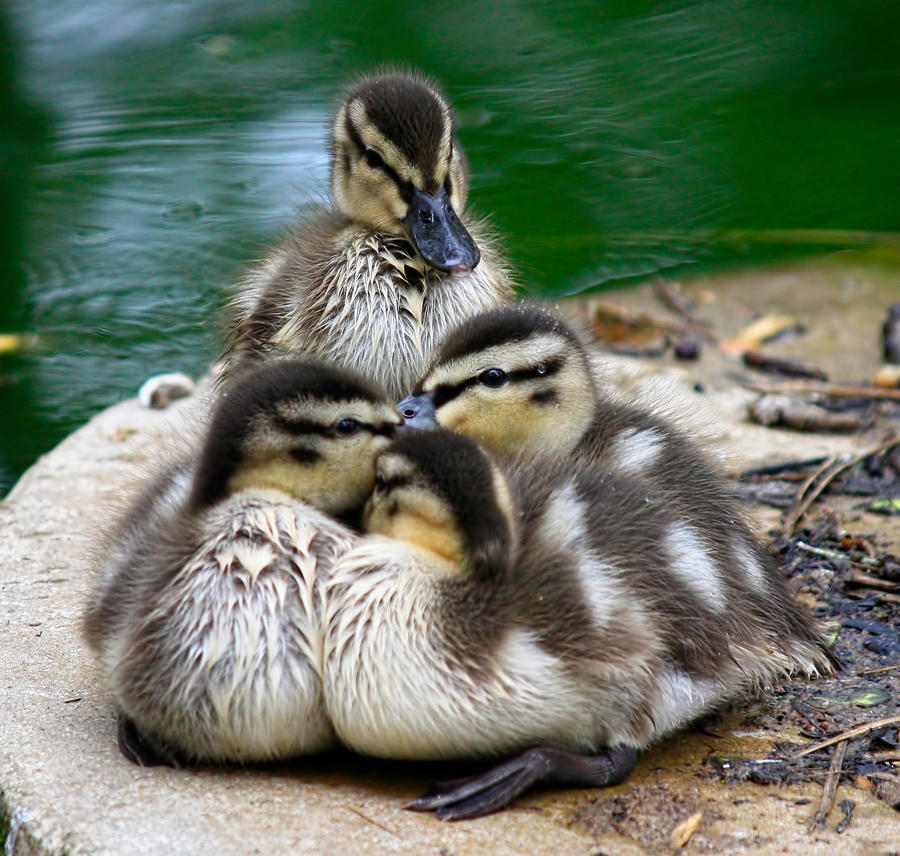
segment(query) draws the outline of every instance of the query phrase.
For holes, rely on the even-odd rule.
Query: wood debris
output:
[[[882,727],[900,724],[900,715],[890,717],[863,724],[809,746],[793,754],[789,760],[795,760],[840,742],[854,739]]]
[[[747,410],[752,420],[767,427],[782,425],[799,430],[810,431],[831,431],[846,432],[860,430],[865,423],[862,417],[853,413],[835,413],[814,404],[798,401],[785,395],[763,395],[748,405]]]
[[[710,338],[715,338],[710,328],[710,323],[695,313],[693,301],[686,297],[681,291],[677,283],[668,283],[660,277],[653,282],[654,293],[664,304],[685,319],[691,326],[704,329]]]
[[[657,315],[643,311],[636,311],[610,301],[592,298],[587,305],[587,312],[589,320],[595,328],[607,323],[616,323],[628,327],[647,330],[654,330],[685,335],[693,333],[714,342],[713,334],[701,326]]]
[[[670,836],[670,842],[673,848],[677,850],[686,846],[690,839],[700,827],[703,817],[703,812],[696,812],[674,828]]]
[[[811,832],[824,827],[826,818],[833,807],[842,767],[847,749],[847,742],[845,738],[835,746],[828,772],[826,773],[824,789],[818,808],[809,822],[809,828]]]
[[[854,398],[878,400],[900,401],[900,389],[885,389],[872,386],[857,386],[817,381],[796,380],[777,383],[758,383],[750,382],[741,384],[747,389],[766,394],[780,394],[813,395],[824,396],[834,398]]]
[[[742,361],[746,366],[773,374],[824,381],[828,381],[827,375],[821,370],[796,360],[768,355],[754,350],[747,350],[742,355]]]
[[[803,328],[797,319],[791,316],[774,314],[765,316],[753,322],[734,338],[720,342],[720,348],[725,354],[739,355],[751,350],[756,350],[761,345],[787,332],[792,331],[802,332]]]
[[[875,447],[854,455],[828,458],[801,486],[794,505],[785,518],[783,532],[788,536],[792,535],[799,521],[814,501],[840,473],[870,456],[882,454],[900,444],[900,440],[895,435],[890,435]]]

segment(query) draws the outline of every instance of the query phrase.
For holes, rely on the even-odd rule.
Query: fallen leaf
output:
[[[723,353],[738,355],[757,348],[762,344],[789,330],[801,330],[802,326],[795,317],[783,315],[767,315],[753,322],[734,338],[719,343]]]
[[[887,515],[900,515],[900,498],[888,499],[882,498],[873,501],[868,507],[868,510],[877,513]]]
[[[703,812],[697,812],[675,827],[670,836],[670,841],[673,848],[678,849],[683,848],[700,826],[703,818]]]

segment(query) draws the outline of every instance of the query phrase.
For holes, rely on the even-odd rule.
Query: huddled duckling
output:
[[[415,391],[398,405],[408,426],[426,428],[437,424],[470,436],[496,454],[547,461],[563,459],[615,469],[624,475],[646,479],[654,495],[676,503],[684,515],[699,523],[704,548],[718,556],[723,564],[736,567],[762,591],[781,576],[771,557],[754,536],[745,519],[736,496],[703,450],[678,428],[644,409],[615,400],[601,391],[594,377],[590,353],[578,333],[555,313],[539,305],[524,303],[486,311],[450,335]]]
[[[348,91],[333,124],[331,150],[331,188],[334,208],[305,220],[260,267],[247,276],[236,299],[231,348],[226,357],[226,373],[273,352],[300,352],[345,366],[379,382],[395,400],[407,394],[427,366],[434,347],[469,316],[511,299],[512,291],[506,269],[485,227],[463,214],[469,188],[466,161],[456,137],[452,109],[434,83],[416,75],[394,73],[364,78]]]
[[[388,443],[400,418],[379,391],[346,371],[287,358],[253,368],[224,388],[198,455],[163,472],[140,497],[109,540],[85,620],[86,635],[119,707],[119,746],[125,756],[141,765],[199,760],[245,762],[289,757],[321,750],[334,742],[334,732],[323,709],[320,675],[322,633],[320,587],[336,556],[353,544],[355,533],[336,517],[357,511],[373,487],[375,454]]]
[[[754,581],[707,546],[705,525],[672,502],[655,501],[645,482],[609,470],[562,462],[501,467],[470,439],[442,430],[405,433],[378,457],[375,490],[365,510],[366,536],[336,562],[328,584],[323,680],[326,707],[341,740],[361,753],[417,760],[517,755],[482,774],[411,802],[410,809],[435,810],[442,819],[472,818],[501,808],[536,783],[602,786],[622,781],[632,770],[639,750],[723,703],[788,674],[830,672],[830,659],[809,616],[772,580]]]

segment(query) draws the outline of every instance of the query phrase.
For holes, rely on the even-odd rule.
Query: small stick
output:
[[[608,301],[594,299],[589,302],[587,308],[589,320],[604,318],[620,322],[633,327],[647,327],[680,334],[695,334],[714,341],[711,333],[703,328],[698,326],[640,311],[635,311]]]
[[[862,398],[884,400],[900,401],[900,389],[889,389],[870,386],[856,386],[833,383],[801,380],[776,383],[757,383],[749,382],[741,384],[744,388],[763,393],[797,394],[801,395],[818,394],[836,398]]]
[[[760,483],[766,483],[779,481],[786,482],[800,482],[806,479],[806,475],[801,472],[790,473],[792,472],[785,472],[780,474],[776,474],[759,476],[753,477]]]
[[[801,540],[794,541],[794,544],[800,550],[820,557],[847,564],[861,567],[877,565],[877,560],[868,558],[858,561],[851,560],[846,554],[839,551],[820,548],[812,546]],[[897,584],[890,583],[891,590],[897,587]],[[882,583],[887,582],[875,577],[872,577]]]
[[[402,840],[402,837],[398,833],[362,812],[362,811],[351,806],[344,806],[347,810],[393,836]]]
[[[709,323],[695,314],[690,301],[686,298],[674,287],[658,276],[653,283],[654,291],[658,298],[671,309],[680,315],[690,324],[705,328],[709,331]]]
[[[862,675],[872,675],[879,674],[897,669],[900,669],[900,664],[895,664],[895,665],[864,671],[857,674]]]
[[[761,371],[788,376],[824,381],[828,381],[827,375],[820,370],[797,361],[785,358],[766,355],[758,351],[748,350],[743,353],[742,358],[745,365]]]
[[[703,816],[703,812],[696,812],[673,829],[670,835],[670,842],[674,850],[679,850],[687,845],[690,839],[699,828],[702,822]]]
[[[900,761],[900,750],[894,750],[871,753],[869,755],[875,762],[887,762]]]
[[[856,584],[886,591],[895,591],[900,588],[900,584],[887,580],[883,580],[858,569],[853,567],[850,573],[850,581]]]
[[[795,760],[839,742],[851,740],[884,726],[900,724],[900,716],[894,716],[861,725],[835,736],[826,739],[797,752],[786,760]]]
[[[815,498],[815,495],[807,501],[806,497],[808,492],[819,477],[832,469],[839,461],[838,456],[831,456],[819,467],[813,472],[801,486],[797,494],[797,499],[793,507],[786,517],[784,525],[784,533],[788,536],[792,535],[800,518]]]
[[[833,807],[842,766],[847,749],[847,741],[843,740],[836,745],[833,752],[829,769],[826,775],[824,788],[819,807],[811,819],[809,825],[810,831],[824,826],[826,817]]]
[[[870,456],[880,454],[888,451],[896,445],[900,444],[900,439],[890,434],[885,440],[875,447],[853,456],[845,456],[841,458],[831,458],[816,471],[804,484],[798,494],[798,500],[794,507],[785,519],[784,532],[787,536],[792,535],[800,519],[816,499],[840,473]],[[818,483],[813,486],[818,478]]]
[[[747,470],[739,474],[739,479],[761,476],[777,475],[781,473],[793,473],[807,469],[812,466],[816,466],[821,464],[829,459],[825,456],[821,456],[816,458],[785,462]]]

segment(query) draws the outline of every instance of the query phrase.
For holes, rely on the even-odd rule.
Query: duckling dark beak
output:
[[[436,412],[432,397],[427,393],[408,396],[397,405],[397,409],[403,417],[404,423],[398,430],[403,431],[412,429],[419,430],[429,430],[439,427],[436,418]]]
[[[474,269],[480,261],[480,252],[472,237],[465,228],[453,209],[444,187],[432,196],[414,188],[405,222],[411,240],[420,255],[429,266],[454,274],[465,274]]]

